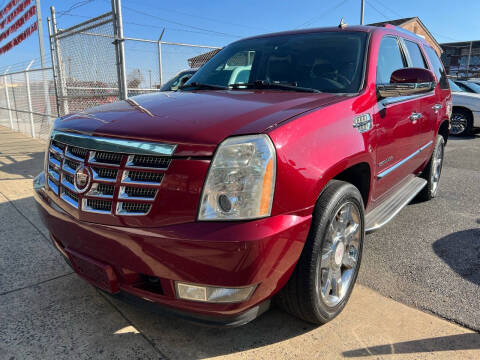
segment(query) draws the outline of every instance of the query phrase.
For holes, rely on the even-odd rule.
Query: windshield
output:
[[[464,90],[459,87],[455,82],[450,79],[448,79],[451,91],[456,92],[464,92]]]
[[[273,89],[290,90],[295,91],[295,87],[333,93],[355,93],[359,91],[362,84],[366,43],[368,34],[363,32],[321,32],[315,33],[282,35],[242,40],[227,46],[202,67],[186,84],[185,90],[196,88],[188,85],[203,84],[219,86],[227,88],[245,88],[237,84],[284,84],[289,86],[281,87],[268,87]]]

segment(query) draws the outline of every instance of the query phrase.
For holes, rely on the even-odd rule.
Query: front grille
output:
[[[134,155],[129,158],[127,165],[133,167],[150,168],[167,169],[170,163],[170,159],[166,157],[154,156],[138,155]]]
[[[95,162],[106,164],[120,165],[122,160],[123,155],[118,153],[104,152],[95,152],[93,155],[91,160]]]
[[[116,169],[107,168],[93,167],[94,172],[98,175],[98,178],[109,179],[116,179],[118,172],[118,170]]]
[[[121,202],[123,203],[119,203],[119,206],[118,213],[123,214],[147,214],[151,208],[151,204],[149,203],[139,203],[125,202]]]
[[[126,172],[126,182],[148,183],[160,183],[163,177],[162,173],[151,172],[137,171],[133,171],[129,170],[131,171]]]
[[[156,193],[158,189],[150,188],[142,188],[136,187],[128,186],[123,189],[122,195],[123,194],[128,198],[147,198],[151,199],[155,198]]]
[[[156,156],[109,152],[77,146],[73,142],[64,143],[59,138],[51,141],[48,159],[48,186],[54,193],[71,206],[78,209],[82,212],[91,212],[121,216],[125,215],[134,216],[141,216],[149,213],[155,200],[164,175],[164,170],[168,168],[171,158],[164,156]],[[74,185],[75,171],[82,165],[90,169],[93,177],[87,191],[79,194]]]

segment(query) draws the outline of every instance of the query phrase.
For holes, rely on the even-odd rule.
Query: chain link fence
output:
[[[85,110],[94,106],[112,102],[127,97],[160,91],[161,87],[179,72],[199,68],[222,48],[219,47],[161,41],[162,34],[158,40],[151,40],[123,37],[123,31],[117,10],[112,7],[112,11],[65,29],[57,28],[55,13],[52,8],[52,18],[48,22],[52,67],[4,74],[0,76],[0,125],[36,137],[46,138],[52,121],[56,117]]]
[[[56,103],[55,88],[53,78],[52,68],[45,68],[41,69],[27,70],[8,74],[0,75],[0,125],[7,127],[27,135],[38,138],[47,138],[51,123],[58,115],[56,111]]]

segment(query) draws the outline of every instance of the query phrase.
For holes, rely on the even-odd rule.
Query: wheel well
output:
[[[370,183],[371,176],[370,167],[367,163],[359,163],[343,171],[333,178],[333,179],[344,181],[349,183],[355,186],[359,191],[362,197],[365,206],[366,208],[369,199]]]
[[[466,111],[469,115],[471,119],[473,118],[473,114],[471,110],[469,108],[461,106],[453,106],[452,111],[458,110],[462,110]]]
[[[449,124],[448,120],[445,120],[440,126],[438,132],[438,134],[442,135],[444,138],[445,144],[446,144],[448,139],[449,133]]]

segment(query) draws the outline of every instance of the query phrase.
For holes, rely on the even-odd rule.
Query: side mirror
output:
[[[436,85],[435,79],[433,73],[427,69],[419,68],[402,68],[393,72],[389,84],[377,84],[376,88],[378,95],[382,98],[404,96],[406,96],[424,93],[434,90]]]

